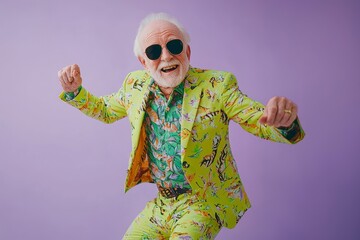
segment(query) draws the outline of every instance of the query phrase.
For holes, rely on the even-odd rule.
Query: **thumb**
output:
[[[261,124],[265,124],[267,121],[267,109],[265,108],[263,115],[260,117],[259,122]]]
[[[73,64],[71,68],[72,68],[72,76],[73,76],[75,80],[77,80],[81,79],[80,69],[78,65],[77,64]]]
[[[73,71],[73,76],[75,80],[80,80],[81,78],[80,72],[76,70]]]
[[[265,124],[267,121],[267,116],[264,115],[260,117],[262,118],[259,119],[259,123],[261,124]]]

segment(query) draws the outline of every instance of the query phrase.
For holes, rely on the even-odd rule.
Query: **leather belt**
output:
[[[192,192],[191,191],[191,189],[173,188],[165,188],[159,185],[157,185],[159,191],[162,196],[166,198],[171,198],[176,197],[184,193]]]

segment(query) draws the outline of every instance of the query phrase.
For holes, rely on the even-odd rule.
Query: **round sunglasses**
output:
[[[180,54],[183,50],[183,45],[182,41],[178,39],[173,39],[175,40],[170,40],[170,41],[166,43],[166,47],[168,50],[172,55],[176,55]],[[155,44],[146,48],[145,52],[147,56],[150,60],[156,60],[160,57],[162,52],[162,48],[161,45],[157,44]]]

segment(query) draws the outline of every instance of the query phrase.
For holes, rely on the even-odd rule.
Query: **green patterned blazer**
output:
[[[231,152],[228,129],[230,120],[237,122],[245,130],[261,138],[284,143],[296,143],[304,137],[304,133],[300,126],[298,133],[290,138],[285,138],[279,129],[259,124],[258,121],[263,113],[264,107],[261,103],[256,102],[249,98],[239,90],[236,79],[231,73],[221,71],[205,70],[194,68],[190,68],[185,79],[184,94],[181,123],[181,161],[185,175],[194,193],[200,197],[206,199],[210,207],[209,211],[224,227],[233,228],[247,209],[251,206],[237,170],[236,162]],[[128,73],[121,89],[116,94],[100,97],[96,97],[83,88],[73,100],[67,102],[89,116],[107,123],[111,123],[127,116],[131,124],[132,131],[132,146],[125,185],[125,192],[137,184],[144,182],[153,182],[151,178],[145,140],[145,132],[143,122],[147,99],[149,95],[149,85],[152,77],[144,70]],[[64,91],[59,97],[66,102]]]

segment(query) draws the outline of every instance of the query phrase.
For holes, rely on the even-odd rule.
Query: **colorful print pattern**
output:
[[[180,121],[181,117],[182,101],[184,90],[184,85],[183,83],[176,87],[168,100],[167,100],[153,80],[150,86],[150,92],[144,121],[146,134],[147,138],[146,142],[148,146],[147,151],[150,161],[150,168],[151,176],[155,183],[165,188],[174,188],[189,189],[191,188],[185,177],[181,164],[181,153],[180,136],[181,126]]]
[[[305,134],[299,123],[299,131],[288,140],[279,129],[259,124],[258,120],[263,114],[264,106],[248,97],[240,91],[235,76],[228,72],[190,68],[184,81],[184,95],[180,122],[181,126],[180,138],[181,146],[181,162],[185,176],[194,194],[200,199],[205,199],[210,206],[209,213],[224,227],[233,228],[251,205],[239,175],[235,160],[231,152],[228,127],[230,119],[239,124],[244,130],[261,138],[273,141],[291,144],[296,143],[303,139]],[[125,186],[125,192],[142,182],[153,182],[149,168],[150,162],[147,150],[146,134],[143,122],[150,90],[151,77],[145,70],[131,72],[126,78],[121,89],[117,93],[99,98],[93,95],[83,88],[75,98],[67,102],[82,111],[84,114],[107,123],[111,123],[127,116],[132,128],[132,147]],[[63,92],[59,97],[66,101]]]
[[[210,207],[205,200],[198,198],[190,193],[186,193],[174,198],[165,198],[160,195],[151,201],[149,201],[144,209],[135,219],[125,234],[124,240],[146,240],[150,239],[157,240],[177,239],[190,240],[208,240],[215,239],[215,236],[220,232],[221,227],[217,222],[209,213]]]

